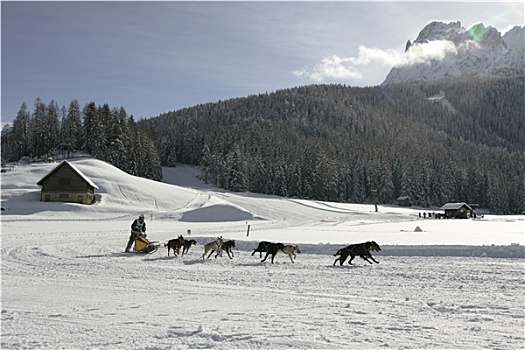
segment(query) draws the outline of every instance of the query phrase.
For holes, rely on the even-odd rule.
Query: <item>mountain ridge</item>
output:
[[[206,104],[165,114],[145,121],[156,136],[156,147],[163,165],[168,166],[175,159],[180,163],[202,166],[203,179],[221,188],[238,192],[247,191],[291,197],[361,203],[375,201],[392,203],[399,195],[408,194],[418,206],[437,205],[447,201],[466,201],[490,208],[494,212],[511,212],[523,206],[524,191],[521,180],[523,137],[523,98],[523,78],[449,78],[421,83],[403,83],[367,88],[359,88],[340,85],[313,85],[281,90],[271,93]],[[429,98],[436,95],[442,90],[453,110]],[[507,178],[516,174],[518,180]]]
[[[481,23],[474,25],[468,30],[462,27],[460,21],[447,23],[435,21],[425,26],[421,31],[414,42],[408,40],[405,51],[405,60],[393,67],[381,85],[414,81],[423,81],[436,80],[448,77],[505,77],[522,75],[525,68],[524,53],[524,39],[525,27],[516,26],[503,36],[497,29],[491,26],[486,27]]]

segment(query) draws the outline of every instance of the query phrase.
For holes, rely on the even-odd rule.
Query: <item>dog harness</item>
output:
[[[354,244],[354,245],[349,246],[343,249],[347,250],[350,254],[351,255],[359,255],[353,250],[359,246],[359,244],[357,245]],[[363,246],[363,253],[368,253],[369,251],[369,249],[367,249],[365,243],[362,243],[361,246]],[[351,247],[350,249],[348,248]]]

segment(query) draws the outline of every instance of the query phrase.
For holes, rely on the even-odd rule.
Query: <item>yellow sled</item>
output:
[[[160,244],[159,242],[154,241],[150,241],[146,238],[140,236],[136,238],[134,247],[134,251],[140,253],[148,254],[153,253],[157,250]]]

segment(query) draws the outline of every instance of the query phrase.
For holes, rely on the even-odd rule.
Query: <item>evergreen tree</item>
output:
[[[130,155],[127,149],[127,145],[129,145],[129,135],[128,118],[125,110],[122,106],[120,109],[115,108],[110,111],[110,119],[107,136],[107,161],[123,170],[125,170],[128,163],[128,158]]]
[[[391,173],[392,177],[391,181],[392,185],[393,198],[398,198],[406,194],[406,190],[405,175],[403,169],[403,162],[400,157],[396,155],[391,162]]]
[[[32,120],[29,125],[30,129],[31,141],[31,154],[39,158],[44,157],[49,149],[47,149],[48,144],[46,143],[47,138],[46,134],[47,130],[45,123],[47,118],[46,117],[46,105],[38,97],[34,104],[34,110]]]
[[[69,107],[67,111],[66,117],[63,122],[62,131],[62,148],[66,153],[66,157],[70,158],[72,152],[75,152],[81,148],[81,139],[82,125],[80,111],[80,107],[77,99],[70,101]]]
[[[280,196],[284,197],[288,197],[289,195],[288,191],[287,176],[286,166],[283,162],[279,161],[276,165],[274,173],[274,180],[273,182],[275,187],[274,190],[274,194]]]
[[[260,155],[257,155],[253,161],[254,164],[250,167],[251,170],[249,186],[249,190],[254,193],[269,194],[268,183],[268,171],[267,166],[263,159]]]
[[[317,182],[317,176],[316,172],[315,159],[313,154],[308,150],[310,149],[305,149],[302,155],[301,164],[301,174],[303,174],[302,180],[301,191],[300,196],[307,199],[314,199],[314,188]]]
[[[16,144],[13,137],[13,128],[9,124],[5,124],[1,131],[1,139],[0,137],[1,145],[1,158],[2,166],[6,162],[11,161],[15,159],[16,149]]]
[[[246,166],[243,155],[238,144],[235,144],[231,152],[229,152],[226,158],[226,163],[225,165],[227,170],[226,181],[226,189],[236,192],[242,192],[246,191],[247,187],[246,170]]]
[[[106,103],[98,107],[98,122],[96,126],[97,143],[96,145],[97,147],[94,151],[93,156],[103,160],[109,160],[110,154],[115,150],[109,149],[112,145],[109,139],[114,129],[110,126],[111,124],[111,109],[107,103]]]
[[[99,124],[98,111],[95,102],[89,102],[83,109],[82,137],[83,143],[83,149],[88,153],[96,157],[99,153],[100,149],[98,130],[98,122]]]
[[[30,136],[30,131],[29,126],[31,117],[26,105],[25,102],[22,105],[13,122],[12,133],[12,154],[10,154],[9,159],[15,161],[19,160],[23,156],[30,156],[30,143],[31,145]],[[5,147],[4,145],[1,146]]]
[[[58,151],[60,147],[60,143],[59,134],[60,130],[59,111],[58,104],[53,100],[48,104],[47,111],[43,124],[45,129],[44,148],[47,154],[54,156]]]
[[[201,169],[201,177],[202,181],[206,184],[213,183],[211,184],[216,184],[216,176],[214,176],[214,168],[213,156],[208,145],[206,143],[202,150],[202,156],[200,165]]]

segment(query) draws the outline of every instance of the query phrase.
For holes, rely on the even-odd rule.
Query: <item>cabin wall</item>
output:
[[[41,201],[48,202],[64,202],[86,204],[92,204],[94,200],[94,189],[80,176],[69,167],[63,167],[55,173],[48,177],[42,185],[41,197]]]
[[[94,201],[94,195],[93,191],[84,192],[76,191],[78,192],[71,191],[59,190],[55,191],[47,190],[42,190],[41,195],[41,201],[48,202],[63,202],[85,204],[92,204]]]
[[[461,209],[451,210],[445,210],[445,218],[465,218],[465,219],[470,217],[470,210],[464,207],[459,208]]]
[[[398,205],[398,206],[407,207],[411,207],[412,205],[412,203],[410,199],[402,199],[404,200],[399,200],[397,201]]]
[[[63,190],[77,192],[81,191],[82,192],[87,191],[89,184],[80,176],[70,168],[66,167],[63,167],[47,178],[43,186],[47,190],[54,191],[59,190]]]

